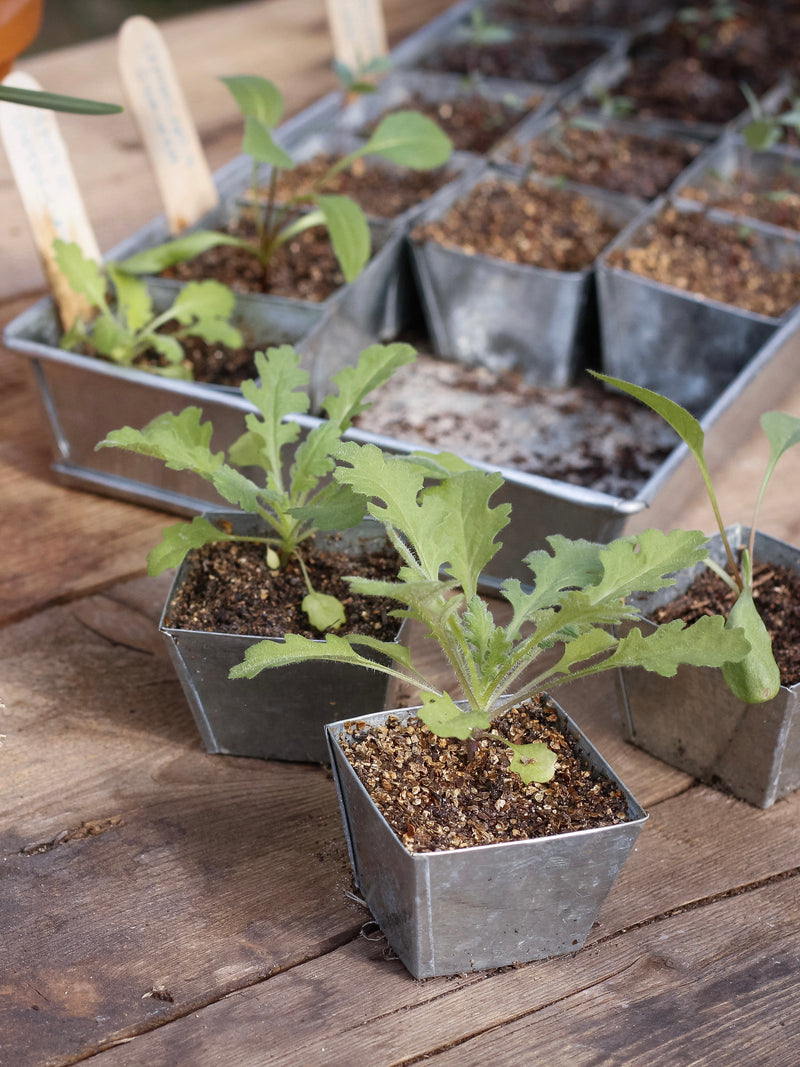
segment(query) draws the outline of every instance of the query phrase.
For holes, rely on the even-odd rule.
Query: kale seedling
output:
[[[358,63],[353,68],[338,60],[333,62],[333,69],[348,99],[357,96],[370,94],[376,91],[376,81],[382,75],[387,73],[391,68],[391,60],[385,56],[376,56],[366,63]]]
[[[741,567],[737,562],[728,540],[704,452],[704,432],[698,421],[680,405],[653,391],[616,378],[592,372],[600,380],[637,398],[661,416],[686,443],[699,467],[720,533],[728,562],[730,574],[710,559],[705,562],[738,596],[725,625],[730,629],[740,626],[752,648],[744,659],[722,665],[722,672],[729,687],[736,696],[749,703],[757,703],[772,699],[780,689],[780,673],[772,652],[771,639],[754,603],[752,577],[753,552],[757,518],[766,489],[779,459],[791,447],[800,443],[800,419],[783,412],[774,411],[763,414],[760,421],[770,445],[770,455],[757,497],[750,529],[749,545],[742,553]]]
[[[332,247],[347,282],[353,281],[367,263],[371,250],[371,238],[365,213],[350,197],[325,193],[325,188],[336,175],[362,157],[375,156],[419,171],[444,165],[452,152],[452,142],[433,121],[416,111],[399,111],[383,119],[366,142],[334,163],[307,192],[278,203],[276,195],[280,169],[293,169],[296,163],[276,141],[273,133],[283,114],[283,97],[271,81],[257,76],[236,76],[222,79],[229,88],[246,119],[242,151],[252,158],[252,210],[255,214],[256,236],[253,241],[216,231],[200,230],[132,256],[123,262],[124,269],[136,273],[156,273],[218,245],[233,245],[249,252],[258,259],[266,275],[277,251],[295,236],[317,225],[327,227]],[[258,174],[261,163],[272,167],[265,204],[258,198]]]
[[[241,536],[221,530],[202,516],[166,528],[161,542],[148,554],[148,571],[152,576],[181,563],[189,550],[214,542],[245,541],[263,544],[269,569],[279,570],[291,556],[298,560],[308,589],[302,606],[312,625],[320,631],[339,626],[344,620],[344,610],[338,598],[314,591],[303,561],[302,546],[319,531],[338,531],[356,526],[364,516],[365,502],[355,492],[326,480],[334,465],[332,454],[353,418],[366,408],[365,396],[386,381],[397,368],[414,360],[413,348],[399,343],[386,346],[374,345],[361,353],[357,366],[343,368],[333,379],[338,391],[321,402],[328,419],[312,429],[296,449],[287,478],[287,449],[298,441],[302,427],[289,416],[309,411],[308,373],[299,366],[300,356],[288,344],[255,355],[258,379],[242,383],[242,394],[257,410],[244,416],[246,429],[225,454],[211,451],[212,424],[201,422],[202,412],[196,406],[158,416],[141,430],[128,427],[113,431],[96,447],[118,447],[162,460],[172,470],[190,470],[212,483],[220,496],[243,511],[260,517],[268,532],[263,536]],[[255,482],[243,468],[255,468],[260,472]]]
[[[148,366],[148,370],[166,377],[192,379],[192,370],[183,363],[184,351],[180,341],[192,335],[210,343],[220,343],[237,349],[243,345],[242,335],[229,321],[235,305],[235,297],[227,287],[215,281],[194,282],[179,291],[170,307],[158,314],[154,312],[152,301],[144,282],[111,263],[102,267],[93,260],[85,257],[78,245],[56,239],[54,246],[58,265],[73,290],[85,297],[92,309],[93,318],[85,319],[79,316],[60,341],[60,347],[70,350],[80,347],[89,348],[119,365],[132,366],[143,353],[154,351],[165,361],[166,366]],[[173,326],[172,333],[161,332],[168,323]],[[109,285],[114,295],[109,297]]]
[[[498,625],[477,590],[479,575],[501,546],[494,540],[509,522],[510,504],[491,505],[490,498],[502,484],[501,474],[479,472],[450,454],[386,457],[374,445],[341,444],[334,479],[369,500],[368,512],[384,525],[404,564],[395,582],[348,578],[353,591],[393,598],[401,607],[393,614],[418,620],[441,648],[466,699],[467,710],[461,710],[448,694],[437,689],[412,662],[409,650],[367,637],[327,635],[323,644],[288,635],[285,644],[261,642],[248,649],[245,660],[230,671],[230,677],[251,678],[265,668],[318,658],[358,664],[402,679],[421,689],[423,706],[418,715],[438,736],[472,740],[490,737],[512,748],[512,768],[527,782],[551,779],[556,756],[542,744],[513,745],[491,729],[492,722],[531,696],[567,682],[620,666],[639,666],[671,677],[680,663],[715,665],[742,658],[750,648],[739,630],[724,630],[722,616],[702,618],[688,627],[678,620],[645,637],[637,627],[623,637],[614,636],[609,627],[642,617],[627,598],[636,591],[653,591],[674,583],[671,573],[706,558],[706,536],[699,532],[649,530],[638,536],[622,538],[606,546],[555,536],[548,538],[551,551],[533,551],[525,558],[535,583],[529,591],[515,579],[506,580],[499,592],[513,610],[507,625]],[[385,663],[365,658],[358,646],[384,653]]]

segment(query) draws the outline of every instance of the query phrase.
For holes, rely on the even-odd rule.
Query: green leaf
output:
[[[56,238],[53,244],[57,264],[67,279],[72,289],[77,293],[84,296],[95,308],[101,309],[106,308],[106,280],[98,263],[84,256],[78,244]]]
[[[210,423],[201,424],[202,411],[195,407],[188,407],[176,415],[169,412],[156,417],[140,431],[129,427],[111,431],[95,448],[120,447],[134,452],[163,460],[170,470],[191,470],[206,478],[211,478],[223,463],[223,453],[211,453],[210,442],[213,428]]]
[[[199,230],[154,247],[138,252],[122,261],[119,265],[124,271],[134,274],[157,274],[180,262],[190,260],[211,248],[223,245],[235,246],[254,251],[254,246],[251,242],[216,231]]]
[[[91,342],[99,353],[122,365],[130,365],[135,354],[133,345],[134,339],[121,323],[110,317],[102,315],[92,323],[89,333]]]
[[[254,355],[259,380],[244,382],[241,387],[243,395],[257,408],[261,417],[251,414],[246,417],[247,429],[259,440],[263,465],[275,488],[283,489],[281,449],[298,439],[300,428],[296,422],[283,420],[290,414],[307,412],[311,401],[305,389],[309,379],[308,372],[300,368],[300,357],[291,346],[285,345]]]
[[[135,333],[143,328],[153,317],[153,307],[151,298],[146,286],[140,279],[123,271],[115,263],[108,263],[107,268],[108,274],[115,288],[117,308],[128,330]]]
[[[179,341],[171,335],[151,334],[148,339],[150,346],[170,364],[175,365],[182,363],[184,356],[184,351]]]
[[[770,455],[757,498],[752,525],[754,529],[764,494],[778,461],[788,449],[800,443],[800,419],[784,412],[774,411],[765,413],[761,417],[761,425],[770,443]]]
[[[654,391],[617,378],[594,371],[589,371],[592,375],[605,383],[634,397],[659,414],[675,431],[688,446],[698,461],[705,465],[703,457],[704,433],[699,422],[682,406]]]
[[[620,641],[616,650],[603,664],[605,669],[637,666],[666,677],[675,676],[678,666],[685,664],[698,666],[721,667],[726,663],[741,660],[749,651],[750,645],[740,630],[725,630],[722,616],[704,616],[688,627],[680,619],[660,626],[646,636],[635,626]]]
[[[631,537],[620,538],[600,550],[600,557],[604,571],[602,580],[585,590],[593,603],[625,597],[637,592],[641,593],[654,591],[675,584],[673,574],[705,560],[708,554],[708,537],[700,531],[674,530],[666,533],[651,529]]]
[[[224,76],[220,79],[227,87],[233,96],[242,114],[246,117],[258,118],[270,128],[276,127],[282,118],[284,105],[282,94],[274,83],[263,77],[255,75]]]
[[[767,118],[752,120],[742,128],[741,133],[748,147],[754,151],[765,151],[772,147],[781,139],[782,133],[781,127],[775,119]]]
[[[448,571],[464,590],[468,600],[474,595],[481,572],[502,546],[495,538],[509,524],[511,505],[506,503],[492,507],[489,500],[503,484],[502,474],[470,470],[453,474],[439,484],[430,486],[424,492],[423,507],[441,545],[440,552],[448,566]],[[428,554],[435,554],[432,542]]]
[[[166,528],[163,532],[162,541],[151,550],[147,558],[149,576],[159,575],[165,569],[179,566],[190,550],[215,542],[237,540],[235,536],[223,532],[203,517],[195,517],[191,523],[179,523]]]
[[[552,674],[567,674],[575,665],[583,664],[618,644],[616,638],[605,630],[595,628],[582,633],[566,642],[564,647],[563,654],[552,669]]]
[[[223,464],[212,473],[211,480],[218,493],[227,501],[247,512],[257,514],[261,513],[261,501],[264,491],[255,484],[240,471]]]
[[[464,740],[470,737],[474,730],[487,729],[491,721],[489,715],[480,711],[465,711],[459,708],[448,694],[440,694],[421,692],[422,706],[418,713],[420,720],[438,736],[458,738]]]
[[[172,316],[183,325],[188,325],[194,321],[210,318],[228,319],[235,308],[235,296],[227,286],[212,280],[189,282],[178,292],[170,309]]]
[[[506,743],[513,753],[509,769],[519,775],[525,785],[533,783],[545,783],[553,779],[557,763],[557,755],[544,742],[534,742],[522,745]]]
[[[314,499],[309,505],[289,508],[290,514],[295,518],[311,524],[315,530],[333,532],[349,529],[357,525],[364,518],[365,508],[364,500],[349,488],[329,483]]]
[[[306,638],[296,634],[286,634],[284,641],[264,640],[248,647],[243,661],[232,668],[229,673],[229,678],[254,678],[264,669],[317,660],[355,664],[366,668],[380,670],[384,673],[397,674],[394,670],[362,655],[353,648],[350,642],[353,638],[342,637],[328,633],[323,640]],[[380,651],[395,660],[404,654],[401,646],[386,642],[373,642],[361,641],[373,648],[380,645]]]
[[[348,197],[337,195],[317,195],[315,201],[323,215],[329,234],[334,252],[340,265],[346,281],[351,282],[358,276],[370,258],[371,250],[371,236],[366,217],[358,204]]]
[[[368,409],[369,405],[364,402],[366,397],[377,388],[385,384],[397,369],[415,361],[416,353],[412,346],[401,342],[387,345],[373,345],[362,351],[356,366],[346,366],[334,376],[333,381],[337,389],[337,395],[331,394],[322,401],[321,407],[331,421],[343,430],[348,428],[357,415]]]
[[[748,703],[760,703],[773,699],[777,694],[781,686],[780,672],[772,652],[772,640],[756,608],[750,587],[749,562],[747,563],[748,581],[731,610],[725,624],[727,630],[739,629],[750,646],[747,655],[737,661],[722,664],[722,673],[728,686],[736,697]]]
[[[340,436],[336,424],[324,422],[312,429],[298,447],[295,453],[294,460],[290,473],[293,499],[298,502],[303,495],[313,491],[318,485],[321,479],[332,470],[334,463],[330,453],[338,446]]]
[[[314,628],[321,632],[331,629],[337,629],[345,623],[346,617],[343,605],[336,597],[315,591],[306,595],[302,602],[302,608]]]
[[[365,145],[359,151],[359,155],[377,155],[393,163],[416,170],[424,170],[441,166],[449,160],[453,148],[452,141],[436,123],[421,113],[410,110],[401,110],[388,115],[380,122]]]
[[[121,113],[124,109],[118,105],[43,91],[26,89],[4,85],[0,85],[0,101],[47,109],[55,111],[94,116]]]
[[[245,121],[245,131],[242,144],[242,151],[258,162],[283,169],[293,169],[295,165],[291,157],[277,143],[273,137],[271,127],[259,118],[253,117],[247,117]]]

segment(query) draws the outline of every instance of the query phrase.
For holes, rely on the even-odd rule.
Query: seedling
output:
[[[258,379],[242,383],[242,392],[258,411],[245,415],[245,431],[225,453],[211,451],[212,424],[201,422],[202,412],[197,406],[158,416],[141,430],[126,427],[111,432],[96,448],[118,447],[162,460],[172,470],[190,470],[212,483],[221,497],[246,513],[260,517],[268,531],[264,536],[237,535],[220,529],[202,516],[166,528],[161,542],[148,554],[148,572],[152,575],[180,565],[189,550],[214,542],[243,541],[263,544],[269,569],[280,570],[291,556],[298,560],[308,589],[302,606],[312,625],[320,631],[339,626],[344,620],[344,610],[338,598],[314,591],[303,561],[303,545],[319,531],[338,531],[356,526],[364,516],[364,501],[355,492],[326,480],[334,465],[333,452],[355,416],[366,408],[365,397],[389,378],[395,369],[414,360],[414,350],[406,344],[375,345],[362,352],[356,367],[345,367],[333,379],[338,391],[321,402],[328,419],[312,429],[297,448],[287,477],[288,453],[300,436],[301,427],[290,415],[309,411],[308,373],[300,367],[300,356],[288,344],[255,355]],[[257,468],[259,481],[252,479],[244,468]]]
[[[624,621],[642,618],[627,598],[636,591],[653,591],[675,583],[671,573],[706,558],[706,536],[699,532],[651,530],[604,546],[556,535],[548,538],[550,549],[531,552],[525,560],[533,575],[532,591],[515,579],[505,581],[499,593],[513,610],[509,623],[499,626],[477,591],[479,575],[501,546],[495,539],[509,521],[510,504],[491,505],[490,498],[502,485],[501,474],[480,472],[452,455],[385,456],[374,446],[348,442],[337,449],[336,482],[368,499],[368,513],[383,523],[403,563],[396,582],[349,578],[353,591],[395,599],[400,606],[393,614],[417,620],[440,646],[465,697],[468,709],[461,711],[450,695],[438,689],[412,661],[409,649],[359,635],[327,635],[323,644],[288,635],[285,644],[261,642],[248,649],[245,660],[231,670],[231,678],[252,678],[265,668],[320,658],[356,664],[400,678],[420,689],[423,705],[418,715],[436,735],[474,742],[487,736],[512,748],[511,768],[527,782],[551,780],[556,757],[542,744],[512,745],[492,728],[492,722],[538,692],[618,666],[640,666],[670,677],[681,663],[715,665],[742,658],[750,647],[739,630],[723,628],[722,616],[705,617],[688,626],[677,620],[645,637],[637,627],[621,638],[609,629]],[[384,662],[365,658],[358,646],[383,653]]]
[[[741,565],[737,562],[728,540],[704,452],[704,432],[698,421],[680,405],[653,391],[610,376],[592,372],[600,380],[635,397],[662,417],[686,443],[699,467],[722,539],[730,573],[708,558],[706,563],[738,596],[726,623],[726,629],[741,628],[751,647],[747,657],[723,665],[722,671],[729,688],[737,697],[750,703],[758,703],[774,698],[780,687],[780,674],[772,652],[770,637],[754,603],[752,575],[754,542],[758,515],[766,489],[778,461],[787,450],[800,442],[800,419],[783,412],[774,411],[763,414],[760,421],[770,445],[770,454],[754,508],[748,547],[742,551]]]
[[[77,244],[55,239],[54,248],[58,265],[74,292],[86,298],[92,310],[93,318],[78,316],[60,342],[61,347],[71,351],[78,347],[92,350],[121,366],[132,366],[143,353],[156,352],[165,361],[166,366],[148,366],[148,370],[166,377],[188,379],[193,377],[191,369],[184,364],[184,350],[180,341],[192,336],[238,349],[243,343],[242,335],[229,321],[235,305],[234,295],[226,286],[210,280],[192,283],[179,291],[171,305],[161,313],[155,313],[150,295],[144,282],[126,273],[117,264],[109,263],[102,267],[92,259],[85,257]],[[168,324],[173,332],[162,332]]]
[[[324,226],[328,231],[332,246],[347,282],[353,281],[367,263],[372,247],[367,219],[359,205],[349,197],[324,192],[334,177],[364,156],[377,156],[396,164],[421,171],[444,165],[452,150],[452,142],[434,122],[416,111],[402,111],[386,116],[365,143],[337,161],[304,193],[293,196],[278,204],[276,195],[280,170],[295,168],[293,158],[278,144],[273,134],[283,114],[283,96],[272,82],[257,76],[237,76],[222,79],[233,95],[246,121],[242,151],[252,159],[252,194],[256,236],[253,241],[217,231],[200,230],[134,255],[123,262],[124,269],[136,273],[157,273],[221,244],[242,248],[258,259],[267,277],[274,255],[292,238],[313,227]],[[265,203],[259,198],[258,175],[261,163],[272,167]]]
[[[488,20],[484,12],[479,6],[471,11],[469,24],[457,26],[456,35],[460,40],[478,47],[485,47],[510,42],[515,36],[513,29],[508,26]]]
[[[333,69],[344,91],[348,97],[370,94],[376,91],[377,85],[377,80],[391,69],[391,60],[385,56],[377,56],[366,63],[360,63],[353,67],[337,60],[333,64]]]

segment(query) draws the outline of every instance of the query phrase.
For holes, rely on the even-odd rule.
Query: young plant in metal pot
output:
[[[283,96],[272,82],[262,77],[242,75],[222,79],[233,95],[246,122],[242,151],[252,159],[252,200],[244,210],[252,216],[254,235],[242,236],[220,230],[201,229],[127,257],[122,266],[133,273],[158,273],[219,246],[230,245],[249,253],[258,261],[268,283],[271,263],[293,238],[314,227],[325,227],[346,282],[352,282],[364,268],[371,254],[370,229],[364,212],[351,197],[325,192],[336,175],[363,157],[375,156],[408,168],[424,170],[443,165],[451,155],[452,142],[434,122],[419,112],[405,111],[387,116],[361,146],[335,162],[307,191],[279,202],[277,196],[280,171],[295,167],[295,161],[273,136],[283,113]],[[266,199],[260,198],[257,184],[261,164],[271,167]]]
[[[694,616],[706,603],[710,609],[728,612],[726,628],[741,628],[752,648],[741,661],[660,679],[625,670],[620,672],[629,739],[640,747],[706,783],[720,787],[763,809],[800,786],[800,675],[796,660],[782,653],[782,667],[777,664],[772,639],[758,608],[771,598],[772,590],[753,578],[756,561],[784,570],[780,592],[774,594],[781,603],[780,617],[771,617],[770,623],[784,628],[786,653],[797,646],[796,629],[800,621],[800,580],[800,550],[757,530],[759,509],[778,460],[787,450],[800,442],[800,419],[777,410],[763,414],[760,422],[771,447],[750,526],[725,526],[704,455],[704,433],[699,423],[681,406],[655,392],[609,376],[596,375],[609,385],[623,390],[658,412],[686,442],[700,469],[719,531],[711,541],[710,559],[679,576],[677,584],[669,591],[654,593],[640,602],[640,609],[651,621],[641,624],[657,631],[657,618],[674,616],[678,605],[670,605],[677,595],[687,594],[685,606]],[[703,582],[700,609],[691,607],[692,587],[697,580]],[[793,603],[787,584],[792,580],[797,589]],[[703,573],[709,569],[720,579],[716,590],[711,576]]]
[[[368,573],[394,574],[400,563],[380,524],[365,518],[365,502],[356,492],[330,481],[334,451],[344,431],[364,405],[367,394],[388,379],[395,368],[415,358],[410,345],[373,346],[361,353],[357,366],[345,368],[334,379],[337,390],[321,404],[328,420],[309,418],[308,376],[290,345],[255,355],[259,379],[244,383],[241,390],[253,409],[244,416],[244,432],[226,452],[211,450],[212,427],[197,406],[159,416],[140,430],[127,427],[111,432],[96,446],[121,448],[162,460],[169,468],[190,470],[213,484],[220,496],[239,511],[213,513],[168,527],[148,556],[148,572],[155,576],[167,568],[178,568],[159,624],[207,750],[245,756],[327,762],[322,726],[336,709],[354,700],[362,712],[386,705],[388,679],[341,664],[293,667],[249,685],[230,681],[227,674],[251,645],[268,635],[269,643],[283,643],[285,628],[313,634],[347,625],[375,635],[388,621],[387,648],[400,640],[399,628],[383,609],[357,603],[336,574],[359,566]]]
[[[139,366],[166,377],[192,380],[194,376],[181,342],[191,337],[237,349],[244,345],[242,334],[230,321],[235,307],[235,296],[227,286],[212,280],[191,283],[174,294],[174,301],[158,313],[145,283],[110,261],[102,266],[84,255],[77,244],[56,239],[54,246],[57,263],[73,290],[86,299],[88,315],[77,317],[60,341],[60,347],[69,351],[79,349],[93,353],[122,366]]]
[[[253,678],[264,669],[327,659],[400,677],[421,691],[422,707],[360,717],[357,713],[326,728],[350,852],[359,889],[392,947],[416,978],[482,969],[577,951],[582,944],[647,815],[584,735],[545,692],[572,680],[625,665],[673,675],[679,664],[720,664],[743,657],[750,647],[738,629],[724,629],[722,617],[705,618],[688,627],[679,621],[646,637],[635,627],[622,638],[609,628],[641,615],[626,599],[636,590],[657,590],[672,583],[671,573],[706,557],[706,537],[698,532],[652,530],[604,545],[552,535],[549,550],[532,551],[526,558],[533,587],[509,579],[501,589],[510,620],[500,626],[476,590],[480,573],[499,548],[496,537],[509,522],[509,504],[491,505],[502,475],[478,471],[448,454],[387,457],[374,446],[346,442],[337,451],[336,482],[368,498],[368,513],[383,524],[403,563],[395,582],[350,578],[353,591],[395,600],[397,616],[415,620],[441,649],[466,700],[461,705],[430,680],[408,650],[353,634],[327,634],[323,643],[288,636],[285,644],[254,644],[231,676]],[[377,663],[369,657],[379,650],[386,659]]]

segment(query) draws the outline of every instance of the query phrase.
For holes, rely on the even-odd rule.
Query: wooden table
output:
[[[0,688],[4,745],[0,753],[0,931],[0,1064],[9,1067],[91,1061],[100,1065],[407,1065],[434,1058],[438,1064],[649,1065],[795,1065],[798,1061],[800,794],[762,812],[703,786],[629,746],[620,737],[620,711],[611,678],[565,688],[562,699],[652,815],[581,953],[496,973],[415,982],[370,931],[368,914],[354,896],[330,773],[321,768],[205,755],[155,627],[166,581],[144,578],[144,557],[166,519],[154,511],[59,487],[53,482],[24,361],[4,351],[0,359],[0,477],[3,555],[0,602]],[[276,79],[294,111],[333,86],[322,0],[273,0],[218,9],[163,26],[213,167],[238,151],[241,124],[217,75],[260,72]],[[127,115],[104,119],[64,119],[62,124],[103,249],[158,213],[155,190]],[[2,160],[0,316],[5,323],[42,291],[42,279],[6,165]],[[24,66],[51,89],[119,100],[113,42],[103,41],[36,58]],[[800,540],[800,456],[791,456],[767,501],[762,527],[797,544]],[[766,452],[760,440],[751,457],[733,451],[720,485],[724,509],[746,520]],[[390,0],[386,14],[395,40],[446,6],[439,0]],[[683,521],[712,528],[704,501],[685,501]],[[800,385],[782,405],[800,415]]]

